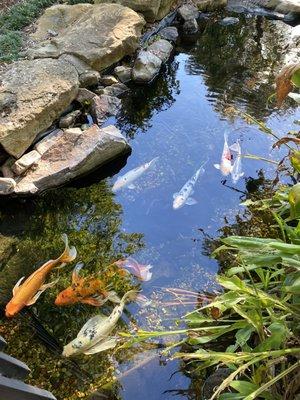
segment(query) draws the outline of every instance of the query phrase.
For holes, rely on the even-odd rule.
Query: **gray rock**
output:
[[[37,194],[47,189],[63,185],[75,178],[86,174],[113,159],[125,151],[129,149],[129,145],[118,129],[112,125],[101,129],[98,126],[94,125],[79,135],[75,130],[66,130],[62,136],[44,153],[34,170],[30,170],[17,184],[15,188],[15,193],[22,195]]]
[[[300,4],[299,0],[268,0],[264,1],[263,6],[267,8],[273,9],[277,12],[281,12],[285,14],[292,12],[298,14],[300,14]]]
[[[199,10],[193,5],[189,4],[185,4],[178,9],[178,13],[181,18],[185,21],[194,20],[192,19],[197,19],[199,15]]]
[[[104,94],[106,95],[118,97],[122,96],[124,94],[129,91],[129,89],[125,84],[121,83],[116,83],[118,84],[115,84],[105,88],[97,88],[94,92],[100,95]]]
[[[80,75],[79,78],[80,87],[84,88],[93,86],[98,84],[99,80],[100,80],[100,76],[99,72],[91,70],[86,72],[85,72]]]
[[[59,125],[60,128],[67,128],[73,125],[81,114],[81,112],[80,110],[76,110],[60,118]]]
[[[163,39],[170,41],[174,43],[177,41],[179,35],[178,33],[178,29],[175,27],[166,27],[159,32],[159,36]]]
[[[192,19],[185,22],[183,26],[183,30],[184,34],[189,35],[195,34],[199,31],[199,27],[196,19]]]
[[[80,88],[78,91],[78,93],[76,99],[79,103],[83,104],[90,103],[93,98],[95,97],[95,93],[85,88]]]
[[[17,175],[21,175],[31,167],[36,164],[39,160],[41,156],[41,155],[38,151],[34,150],[31,151],[25,154],[13,164],[11,168],[13,172]]]
[[[132,77],[132,69],[131,67],[123,66],[117,66],[114,70],[114,72],[122,83],[126,83],[130,81]]]
[[[34,149],[40,153],[42,155],[53,146],[56,142],[60,140],[60,139],[64,133],[62,130],[58,129],[56,129],[49,134],[40,141],[35,144]]]
[[[109,116],[113,116],[117,114],[121,106],[121,100],[116,97],[103,94],[104,95],[96,96],[94,97],[91,102],[91,113],[94,119],[97,123],[100,126]]]
[[[1,170],[3,177],[8,178],[14,178],[15,175],[13,171],[12,172],[12,167],[16,160],[16,159],[15,159],[11,157],[2,165]]]
[[[2,82],[0,89],[0,110],[2,98],[7,99],[7,94],[12,95],[14,100],[11,100],[10,106],[5,108],[0,117],[0,143],[8,153],[16,158],[20,157],[33,142],[38,133],[50,127],[54,120],[58,118],[75,98],[77,94],[79,84],[77,71],[73,66],[66,62],[61,60],[47,59],[27,61],[21,61],[11,64],[1,78]]]
[[[104,86],[111,86],[111,85],[119,83],[117,79],[114,76],[110,75],[105,75],[104,77],[103,75],[101,79],[100,77],[100,84]]]
[[[92,69],[90,67],[86,62],[71,54],[64,54],[58,58],[60,59],[58,60],[62,60],[69,63],[70,64],[75,68],[79,76],[79,81],[80,87],[84,87],[83,88],[92,86],[97,85],[100,79],[100,74],[99,72]]]
[[[139,54],[135,62],[134,67],[132,73],[133,80],[139,83],[144,83],[152,81],[159,72],[162,64],[162,60],[149,51],[142,50]]]
[[[150,52],[160,59],[163,63],[167,62],[171,55],[173,48],[173,47],[171,43],[164,39],[161,39],[156,41],[149,46],[148,45],[147,51]]]
[[[227,17],[223,18],[220,22],[220,24],[224,26],[233,25],[239,23],[239,18],[233,17]]]
[[[10,178],[0,178],[0,194],[2,195],[12,194],[16,186],[16,182],[14,179]]]

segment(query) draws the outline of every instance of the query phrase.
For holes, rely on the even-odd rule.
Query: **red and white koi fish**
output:
[[[237,151],[237,148],[236,143],[231,146],[228,145],[228,134],[224,132],[224,143],[222,155],[220,164],[214,164],[215,168],[220,170],[223,176],[228,176],[232,171],[233,166],[232,165],[232,158],[231,151],[229,150]]]

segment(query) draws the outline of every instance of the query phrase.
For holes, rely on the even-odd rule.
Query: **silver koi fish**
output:
[[[294,93],[292,92],[288,94],[288,96],[298,103],[299,105],[300,103],[300,94],[298,93]]]
[[[119,177],[118,178],[114,184],[112,188],[112,190],[114,193],[120,190],[125,188],[134,189],[135,187],[136,186],[132,183],[135,181],[145,173],[148,169],[152,167],[159,157],[156,157],[149,162],[144,164],[129,171],[125,174]]]
[[[119,305],[116,306],[109,317],[99,314],[89,319],[79,332],[76,338],[65,346],[64,347],[62,355],[65,357],[69,357],[78,354],[84,354],[88,355],[93,354],[115,347],[117,343],[117,338],[110,336],[110,335],[122,314],[127,301],[135,298],[138,292],[135,290],[131,290],[124,295],[121,300]]]
[[[197,203],[197,201],[191,197],[189,197],[193,194],[194,190],[194,187],[201,174],[202,176],[205,171],[204,166],[207,162],[208,161],[205,161],[196,172],[184,185],[178,193],[174,193],[173,196],[173,209],[175,210],[180,208],[184,206],[185,204],[189,205],[193,205]]]
[[[238,139],[237,141],[232,147],[231,145],[232,150],[237,152],[237,156],[232,167],[231,175],[233,183],[236,184],[241,177],[244,176],[244,172],[242,172],[242,160],[241,162],[242,156],[240,142]]]

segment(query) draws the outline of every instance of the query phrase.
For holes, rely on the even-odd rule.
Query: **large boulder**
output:
[[[145,23],[144,19],[131,9],[118,4],[105,3],[96,5],[87,4],[67,5],[56,5],[47,9],[37,22],[37,31],[31,36],[33,40],[38,41],[36,47],[28,51],[28,55],[33,58],[51,57],[56,58],[65,55],[71,55],[82,61],[93,70],[100,71],[110,66],[120,60],[125,56],[133,53],[138,48],[138,41],[143,27]],[[48,39],[50,28],[57,33],[57,36]]]
[[[0,87],[0,143],[8,153],[18,159],[32,143],[38,133],[48,128],[62,113],[76,97],[79,83],[76,69],[68,63],[61,60],[51,59],[42,59],[40,60],[16,62],[10,66],[1,78],[2,84]]]
[[[47,189],[63,185],[77,177],[84,175],[113,159],[127,150],[129,150],[129,146],[126,140],[117,128],[113,126],[109,126],[101,129],[96,125],[94,125],[83,132],[77,129],[72,129],[64,131],[59,131],[56,138],[43,154],[33,169],[28,170],[26,174],[23,178],[16,179],[17,183],[14,189],[14,194],[23,195],[37,194]]]
[[[161,19],[168,14],[175,0],[111,0],[111,2],[121,4],[130,8],[138,12],[143,14],[145,18],[148,22],[153,22]],[[104,3],[108,0],[95,0],[95,4]]]
[[[267,8],[273,9],[278,12],[285,13],[283,14],[293,13],[300,14],[300,1],[298,0],[267,0],[266,2],[265,0],[263,5]]]

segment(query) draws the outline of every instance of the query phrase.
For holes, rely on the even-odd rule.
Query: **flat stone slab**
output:
[[[66,5],[56,5],[47,9],[37,22],[37,31],[31,35],[32,39],[37,41],[37,47],[28,51],[28,55],[34,58],[50,57],[57,58],[63,55],[71,55],[83,61],[91,68],[97,71],[100,71],[119,61],[125,56],[133,53],[137,48],[140,35],[145,22],[143,18],[130,8],[117,4],[106,3],[95,5],[88,4]],[[58,35],[48,41],[48,29],[54,30]]]
[[[1,399],[10,400],[56,400],[56,398],[49,392],[45,390],[39,389],[32,386],[26,384],[18,380],[12,379],[7,378],[0,375],[0,387]]]
[[[4,353],[0,352],[0,374],[9,378],[11,378],[23,380],[27,377],[30,372],[30,370],[25,363],[14,358]]]
[[[2,84],[0,87],[0,143],[8,153],[18,159],[33,142],[38,133],[48,128],[56,118],[58,118],[61,114],[75,98],[77,94],[79,82],[76,70],[73,66],[66,62],[49,58],[45,59],[30,61],[21,61],[12,64],[1,78]]]
[[[57,134],[57,138],[47,151],[45,151],[39,161],[32,170],[30,169],[23,178],[19,179],[13,193],[19,195],[23,195],[38,194],[47,189],[63,185],[77,177],[81,176],[90,172],[118,156],[130,148],[125,138],[115,126],[110,126],[100,129],[96,124],[84,131],[84,132],[77,128],[67,130],[62,133]]]
[[[4,350],[3,349],[7,344],[6,340],[1,336],[0,337],[0,350]]]

